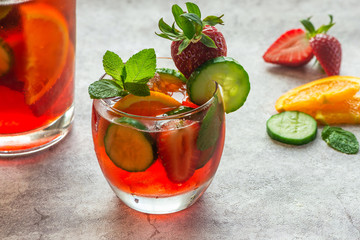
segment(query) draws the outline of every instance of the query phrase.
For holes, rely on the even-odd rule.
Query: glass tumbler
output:
[[[1,98],[0,105],[0,156],[13,156],[27,154],[41,150],[54,144],[64,137],[70,129],[73,118],[74,78],[75,60],[75,16],[76,0],[0,0],[0,94]]]
[[[172,115],[165,114],[157,116],[144,116],[123,112],[114,107],[122,98],[94,99],[92,113],[92,132],[95,151],[102,172],[115,194],[129,207],[141,212],[155,214],[163,214],[176,212],[185,209],[193,204],[205,191],[210,184],[218,168],[223,149],[225,136],[225,118],[222,97],[217,86],[213,97],[202,105],[188,111]],[[146,104],[139,104],[138,108],[147,108]],[[189,170],[183,165],[190,164],[193,169]]]

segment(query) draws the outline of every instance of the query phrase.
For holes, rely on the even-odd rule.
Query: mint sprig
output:
[[[103,57],[103,65],[105,72],[113,79],[102,79],[90,84],[88,91],[91,99],[99,99],[113,97],[121,97],[130,94],[141,96],[147,96],[151,94],[147,84],[148,80],[154,77],[156,68],[156,55],[154,49],[145,49],[135,54],[124,64],[121,58],[116,53],[109,51],[106,52]]]

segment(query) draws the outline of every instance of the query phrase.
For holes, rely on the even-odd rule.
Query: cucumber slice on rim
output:
[[[241,107],[245,102],[250,90],[249,76],[242,66],[235,60],[229,57],[217,57],[206,62],[194,71],[187,82],[187,90],[191,101],[196,104],[201,105],[208,101],[214,94],[216,86],[213,82],[217,82],[220,86],[222,91],[225,109],[225,113],[229,113],[235,111]]]
[[[174,70],[175,69],[165,68],[157,68],[156,70],[156,74],[157,73],[160,75],[161,79],[167,79],[171,82],[175,82],[181,80],[179,81],[183,82],[183,83],[187,81],[187,80],[183,74],[178,71]]]
[[[140,122],[127,117],[123,117],[116,120],[117,124],[114,123],[110,124],[105,135],[104,140],[105,151],[112,162],[118,167],[129,172],[141,172],[147,170],[157,158],[155,142],[149,133],[144,131],[148,129]]]
[[[268,135],[273,139],[287,144],[298,145],[302,145],[308,143],[312,141],[316,138],[317,130],[317,123],[315,119],[309,115],[302,112],[294,111],[287,111],[276,114],[269,118],[266,124],[267,130]]]

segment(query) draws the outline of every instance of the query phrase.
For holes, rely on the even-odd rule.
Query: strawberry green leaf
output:
[[[202,32],[200,42],[204,44],[206,46],[210,48],[217,48],[216,44],[215,43],[210,37],[203,33]]]
[[[189,20],[193,22],[198,25],[202,26],[203,25],[201,20],[199,16],[193,13],[185,13],[179,16],[184,17]]]
[[[89,85],[88,92],[89,94],[91,99],[97,99],[113,97],[117,97],[124,96],[128,94],[118,83],[112,80],[104,79],[95,82]]]
[[[162,33],[169,35],[167,36],[173,37],[175,38],[179,36],[179,34],[177,30],[175,29],[174,25],[171,27],[163,21],[162,17],[159,21],[158,25],[161,32],[164,32]]]
[[[186,3],[187,9],[189,13],[193,13],[197,15],[200,19],[201,17],[201,12],[199,8],[195,3],[187,2]]]
[[[156,35],[163,38],[173,41],[175,41],[177,40],[173,38],[164,33],[159,34],[155,32]]]
[[[121,80],[121,76],[124,68],[124,64],[121,58],[115,53],[107,50],[103,57],[103,65],[105,72],[116,80]]]
[[[312,17],[310,17],[306,19],[304,19],[300,21],[305,28],[310,34],[311,36],[316,31],[314,26],[311,22],[310,19]]]
[[[183,29],[182,22],[182,18],[181,20],[180,15],[184,13],[184,12],[181,7],[180,7],[176,4],[175,3],[172,7],[172,11],[176,24],[182,29]]]
[[[125,85],[126,90],[132,94],[138,96],[148,96],[150,95],[150,91],[148,86],[147,84],[143,84],[130,82],[126,82]]]
[[[222,19],[221,19],[224,15],[219,16],[221,17],[213,16],[209,16],[203,19],[203,24],[205,25],[216,26],[214,25],[219,24],[223,25],[223,23],[224,23]]]
[[[176,54],[180,55],[184,49],[186,49],[189,44],[190,44],[191,40],[187,39],[184,39],[179,46],[178,51],[178,53]]]
[[[184,33],[184,34],[188,39],[192,39],[194,36],[196,32],[196,30],[194,26],[191,21],[186,18],[187,17],[181,16],[180,16],[182,24],[182,29]]]
[[[125,67],[126,73],[125,84],[130,82],[137,83],[142,83],[146,84],[147,81],[155,75],[156,63],[156,57],[154,49],[145,49],[135,54],[126,62]]]

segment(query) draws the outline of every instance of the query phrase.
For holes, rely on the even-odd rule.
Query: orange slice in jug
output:
[[[26,49],[26,58],[25,67],[23,75],[25,84],[25,93],[26,103],[30,105],[34,103],[39,99],[56,83],[62,72],[66,62],[67,54],[67,50],[69,43],[69,34],[66,20],[57,10],[48,5],[39,3],[31,3],[21,6],[21,12],[22,16]]]

